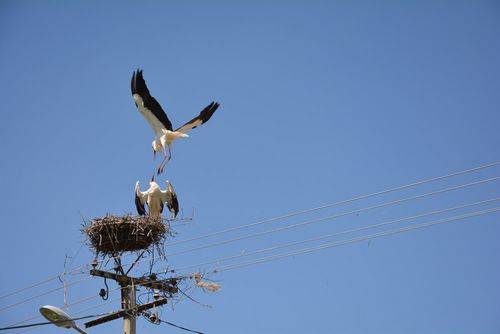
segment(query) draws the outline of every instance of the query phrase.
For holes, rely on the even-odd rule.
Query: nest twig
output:
[[[146,250],[152,245],[161,245],[166,237],[172,235],[169,225],[165,223],[163,218],[153,218],[146,216],[134,216],[130,215],[120,216],[107,215],[101,218],[96,218],[86,223],[82,230],[87,236],[91,247],[98,253],[110,255],[127,251],[133,251]]]

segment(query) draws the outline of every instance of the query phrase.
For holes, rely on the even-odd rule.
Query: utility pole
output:
[[[177,292],[176,279],[164,280],[149,280],[142,278],[131,277],[124,274],[119,274],[93,269],[89,272],[93,276],[98,276],[114,280],[121,286],[121,310],[100,318],[85,323],[85,327],[87,328],[120,318],[123,318],[123,330],[124,334],[136,334],[136,319],[137,315],[146,310],[155,307],[161,306],[167,303],[167,298],[159,298],[152,302],[140,305],[136,305],[136,284],[148,288],[157,289],[169,293]]]
[[[136,320],[135,303],[136,299],[135,292],[135,285],[127,285],[123,283],[119,283],[122,287],[121,291],[122,303],[122,309],[127,310],[132,310],[134,311],[128,312],[124,315],[124,319],[123,324],[124,334],[136,334]]]

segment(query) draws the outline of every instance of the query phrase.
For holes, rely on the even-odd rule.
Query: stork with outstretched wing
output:
[[[165,166],[172,157],[171,150],[172,143],[175,139],[189,137],[185,132],[189,131],[206,122],[210,119],[219,106],[219,103],[213,102],[208,105],[201,111],[199,115],[194,118],[180,127],[174,130],[172,124],[159,103],[150,93],[147,87],[141,70],[137,70],[133,74],[131,82],[131,88],[133,97],[136,105],[139,111],[145,118],[151,127],[155,134],[155,139],[152,143],[153,152],[155,158],[157,152],[163,151],[164,157],[157,170],[158,175],[162,173]],[[167,155],[167,146],[168,148],[168,158]]]
[[[167,186],[165,190],[161,190],[158,184],[153,180],[150,181],[150,186],[146,191],[142,192],[140,189],[139,181],[136,182],[135,191],[135,202],[138,214],[141,215],[146,215],[145,204],[147,204],[150,218],[160,218],[164,207],[164,203],[166,203],[169,210],[173,215],[174,219],[176,217],[179,211],[179,205],[177,196],[170,182],[166,181]]]

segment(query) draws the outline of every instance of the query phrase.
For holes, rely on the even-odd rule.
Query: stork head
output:
[[[161,151],[163,148],[162,142],[157,139],[155,139],[152,143],[153,152],[154,154],[154,158],[156,158],[156,152]]]

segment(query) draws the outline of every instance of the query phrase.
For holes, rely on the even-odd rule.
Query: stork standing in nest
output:
[[[176,217],[179,211],[179,205],[177,196],[171,184],[168,180],[166,181],[167,185],[166,190],[161,190],[158,184],[151,178],[149,189],[143,192],[140,189],[139,181],[136,182],[135,191],[135,202],[138,214],[141,215],[146,215],[145,204],[148,204],[149,216],[152,218],[160,218],[164,207],[165,202],[170,212]]]
[[[175,139],[189,137],[185,132],[195,128],[200,125],[208,121],[219,106],[217,102],[212,102],[201,111],[199,115],[194,118],[180,127],[174,130],[172,124],[159,103],[150,93],[147,87],[141,70],[137,70],[133,74],[131,82],[131,88],[133,97],[136,105],[139,111],[145,118],[156,135],[156,139],[152,142],[152,146],[155,159],[157,152],[163,151],[164,157],[157,170],[158,175],[162,173],[165,166],[171,158],[171,144]],[[168,146],[168,158],[166,151]]]

